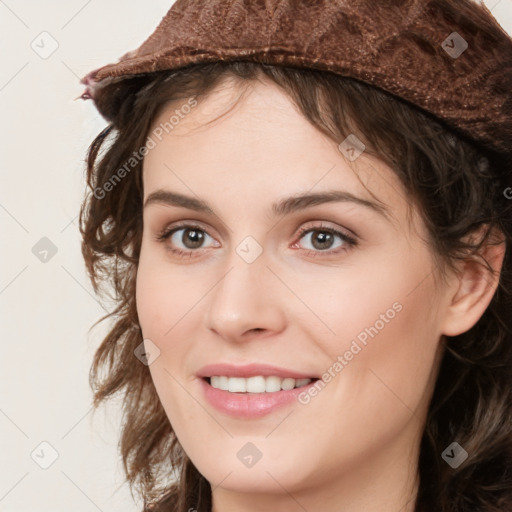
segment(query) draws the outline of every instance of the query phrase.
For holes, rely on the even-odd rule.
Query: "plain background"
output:
[[[135,504],[123,479],[117,446],[121,415],[116,403],[92,415],[88,373],[94,351],[107,329],[106,323],[87,331],[105,312],[97,301],[87,278],[81,254],[77,219],[80,203],[85,190],[84,161],[87,146],[106,123],[96,112],[90,101],[74,100],[85,90],[78,80],[91,70],[116,60],[125,53],[139,46],[155,28],[172,4],[173,0],[108,0],[28,1],[0,0],[0,129],[1,151],[0,225],[2,236],[0,283],[0,324],[3,350],[0,365],[0,511],[5,512],[96,512],[141,512],[141,502]],[[486,4],[503,27],[512,35],[512,0],[486,0]]]

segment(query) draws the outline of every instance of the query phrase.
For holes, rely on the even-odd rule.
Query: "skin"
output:
[[[242,96],[235,80],[227,79],[189,113],[144,157],[144,199],[160,188],[202,199],[212,207],[214,215],[156,201],[145,207],[143,239],[137,278],[137,307],[144,338],[158,347],[160,354],[149,367],[155,388],[182,447],[213,488],[213,511],[285,511],[402,512],[413,511],[418,482],[416,475],[420,440],[438,367],[442,334],[455,335],[470,329],[486,310],[497,284],[470,261],[442,280],[438,278],[425,227],[414,207],[411,222],[407,219],[406,195],[392,169],[364,152],[353,162],[346,159],[334,141],[322,134],[305,119],[282,90],[264,79],[251,83]],[[374,324],[396,302],[402,308],[308,404],[293,403],[256,420],[238,419],[219,412],[204,400],[196,373],[204,365],[218,362],[271,364],[319,376],[350,348],[357,335]],[[355,202],[330,202],[274,217],[271,204],[296,193],[343,190],[375,203],[370,191],[388,211],[389,218]],[[183,220],[202,228],[205,240],[198,248],[183,229],[164,241],[157,241],[158,232]],[[324,226],[352,234],[359,243],[352,247],[337,236],[323,250],[315,240]],[[235,250],[247,236],[252,236],[264,251],[249,264]],[[240,462],[236,453],[249,441],[261,451],[263,457],[249,469]],[[169,104],[154,122],[154,127],[169,119],[182,102]],[[504,250],[490,247],[486,256],[500,268]],[[170,248],[195,251],[192,256],[177,256]],[[318,229],[298,237],[300,227]],[[229,112],[209,125],[204,124],[233,107]]]

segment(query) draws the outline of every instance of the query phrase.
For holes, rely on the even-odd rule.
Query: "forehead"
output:
[[[144,159],[144,184],[145,198],[157,189],[165,187],[203,197],[213,196],[213,200],[230,201],[249,195],[257,197],[260,203],[297,192],[340,189],[373,202],[378,201],[389,206],[393,216],[400,215],[400,210],[405,204],[402,190],[395,173],[379,160],[363,152],[353,160],[347,159],[337,143],[322,133],[306,119],[286,93],[275,84],[267,80],[244,83],[240,88],[235,80],[224,81],[207,96],[199,99],[193,107],[188,99],[168,103],[154,121],[150,136],[157,143]]]

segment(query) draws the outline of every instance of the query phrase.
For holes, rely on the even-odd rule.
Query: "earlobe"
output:
[[[453,286],[449,287],[448,291],[452,296],[448,298],[448,303],[442,333],[448,336],[454,336],[464,333],[473,327],[483,315],[496,291],[505,253],[505,245],[503,236],[497,238],[494,232],[486,245],[481,248],[479,255],[468,259],[462,263],[460,270],[453,278]],[[492,270],[486,266],[485,261],[487,261]]]

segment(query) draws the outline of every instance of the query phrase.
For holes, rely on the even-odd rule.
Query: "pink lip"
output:
[[[269,393],[235,393],[218,389],[213,387],[204,379],[200,379],[200,383],[206,400],[218,410],[223,413],[239,418],[246,419],[252,419],[260,417],[270,413],[277,409],[293,402],[297,402],[298,395],[314,385],[316,381],[313,381],[308,385],[290,390],[285,390]]]
[[[240,377],[248,378],[255,376],[276,376],[282,378],[293,378],[297,379],[306,378],[319,378],[319,376],[298,372],[270,365],[254,363],[246,365],[240,365],[236,366],[228,363],[219,363],[205,366],[198,371],[196,375],[201,378],[215,376]]]
[[[206,400],[220,412],[239,418],[250,419],[261,417],[297,400],[298,395],[306,390],[316,382],[315,380],[303,387],[269,393],[234,393],[214,388],[207,382],[206,377],[217,376],[237,377],[268,376],[277,376],[283,378],[292,378],[296,379],[307,378],[317,379],[317,377],[299,372],[288,370],[270,365],[252,364],[241,366],[236,366],[228,364],[214,364],[203,367],[197,374],[200,379],[201,386]]]

